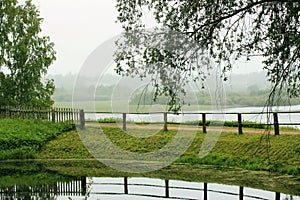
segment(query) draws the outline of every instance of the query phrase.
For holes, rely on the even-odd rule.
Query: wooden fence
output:
[[[45,120],[50,121],[54,123],[60,122],[64,122],[74,124],[79,124],[81,128],[84,128],[84,111],[79,109],[65,108],[20,108],[5,106],[7,107],[0,107],[0,118],[4,118],[23,119],[34,119]]]
[[[274,127],[273,128],[275,136],[280,134],[280,126],[291,126],[300,125],[300,121],[293,122],[287,123],[279,122],[279,118],[278,115],[281,114],[300,114],[300,111],[291,111],[289,112],[258,112],[236,113],[228,113],[208,112],[204,113],[196,112],[187,112],[181,113],[179,114],[190,115],[196,115],[201,116],[202,120],[201,119],[201,124],[199,124],[202,128],[203,133],[207,133],[207,129],[208,123],[207,116],[210,115],[234,115],[236,116],[237,126],[237,131],[239,134],[243,134],[243,128],[246,124],[247,123],[243,121],[243,115],[268,115],[270,123],[258,123],[258,125],[264,125],[268,128]],[[168,112],[162,112],[140,113],[130,113],[112,112],[114,113],[108,112],[90,112],[88,111],[84,113],[87,114],[107,114],[112,115],[118,114],[122,116],[122,128],[125,132],[127,128],[128,119],[127,115],[144,115],[157,114],[162,115],[163,121],[163,130],[166,131],[168,130],[168,116],[170,115],[174,115],[174,113]],[[219,126],[223,126],[223,125],[222,121],[218,122],[217,121],[213,123],[216,125],[219,123]]]
[[[74,124],[78,124],[81,129],[85,129],[85,114],[118,114],[122,115],[122,129],[125,130],[127,129],[127,115],[138,115],[161,114],[163,119],[163,130],[168,131],[168,116],[175,113],[165,112],[139,113],[129,113],[113,112],[115,113],[107,112],[85,112],[81,109],[63,108],[33,109],[29,109],[9,107],[0,107],[0,118],[10,118],[33,119],[37,119],[50,121],[54,123],[61,122],[65,122]],[[220,114],[225,115],[236,115],[237,123],[237,130],[239,134],[243,134],[243,128],[245,125],[243,119],[243,115],[268,115],[271,122],[269,123],[259,123],[259,125],[268,125],[269,129],[272,125],[273,127],[275,136],[280,134],[280,126],[285,125],[300,125],[300,122],[280,123],[278,115],[281,114],[300,114],[300,111],[291,111],[289,112],[274,112],[270,113],[266,112],[260,112],[238,113],[224,113],[208,112],[204,113],[196,112],[186,112],[180,114],[189,115],[197,115],[201,116],[202,120],[200,125],[202,128],[203,133],[207,133],[207,115],[216,115]]]

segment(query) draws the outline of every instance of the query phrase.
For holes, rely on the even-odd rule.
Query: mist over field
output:
[[[130,97],[129,104],[134,105],[140,104],[147,105],[160,104],[164,105],[166,103],[167,97],[159,97],[156,102],[153,102],[153,92],[150,87],[145,91],[146,83],[148,83],[128,77],[123,77],[113,74],[106,74],[100,77],[94,76],[87,76],[84,80],[84,84],[81,83],[81,88],[79,97],[77,97],[76,101],[86,101],[92,99],[98,102],[108,102],[112,100],[122,101],[128,101],[128,94]],[[229,81],[224,82],[224,86],[226,95],[226,105],[231,107],[242,106],[264,106],[269,92],[270,85],[265,76],[264,72],[244,74],[232,74],[228,80]],[[60,102],[72,102],[72,97],[74,86],[76,83],[77,74],[68,74],[66,75],[50,75],[46,78],[50,78],[54,79],[56,90],[53,98],[57,105],[61,105]],[[185,100],[187,105],[211,105],[211,97],[209,93],[214,91],[208,91],[207,88],[201,89],[198,88],[194,89],[188,88]],[[286,105],[290,103],[293,105],[300,104],[299,99],[294,99],[290,102],[286,101]],[[98,82],[97,86],[93,85],[94,81]],[[197,95],[196,99],[191,95]],[[197,83],[193,83],[197,88]]]

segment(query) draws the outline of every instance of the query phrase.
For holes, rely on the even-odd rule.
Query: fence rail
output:
[[[65,122],[69,123],[78,124],[81,129],[85,129],[85,122],[86,114],[104,114],[111,115],[118,114],[122,115],[122,129],[125,130],[127,129],[128,115],[147,115],[154,114],[162,116],[163,130],[167,131],[169,122],[169,116],[175,114],[170,112],[146,112],[142,113],[134,112],[127,113],[121,112],[91,112],[89,111],[85,112],[81,109],[63,108],[49,108],[45,109],[41,108],[37,109],[26,108],[4,107],[0,107],[0,118],[10,118],[33,119],[37,119],[50,121],[54,123],[61,122]],[[279,114],[299,114],[300,116],[300,111],[279,111],[277,112],[245,112],[241,113],[237,112],[190,112],[178,113],[184,115],[196,115],[201,117],[201,124],[199,124],[202,129],[203,133],[207,133],[207,128],[208,124],[207,115],[236,115],[237,125],[237,131],[239,134],[243,134],[243,129],[246,123],[243,120],[243,116],[248,115],[268,115],[269,123],[258,123],[258,125],[269,125],[269,127],[273,126],[275,136],[280,134],[280,126],[291,126],[300,125],[300,120],[295,122],[280,122]],[[213,123],[218,124],[218,121]],[[218,125],[222,125],[222,121],[221,123]]]
[[[258,125],[267,125],[269,129],[273,126],[275,136],[280,134],[280,126],[291,126],[300,125],[300,121],[292,122],[280,122],[278,115],[283,114],[300,114],[300,111],[279,111],[277,112],[241,112],[243,113],[237,112],[190,112],[178,113],[184,115],[196,115],[202,118],[199,125],[202,129],[203,133],[207,133],[208,122],[207,117],[209,115],[235,115],[237,123],[236,127],[239,134],[243,134],[243,128],[245,128],[246,122],[242,120],[244,115],[268,115],[268,123],[259,122]],[[168,130],[168,123],[169,125],[168,116],[175,114],[171,112],[142,112],[144,113],[132,112],[127,113],[119,112],[92,112],[88,111],[84,114],[89,114],[116,115],[118,114],[122,116],[122,129],[125,130],[127,129],[128,115],[148,115],[153,114],[162,116],[163,130],[166,131]],[[218,122],[214,122],[215,125],[218,125]],[[222,125],[222,122],[219,124]]]

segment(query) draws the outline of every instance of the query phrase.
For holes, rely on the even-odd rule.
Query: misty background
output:
[[[53,78],[55,82],[56,90],[53,98],[58,106],[57,102],[71,102],[74,85],[77,75],[90,54],[98,47],[106,41],[117,35],[122,34],[122,28],[120,24],[116,22],[117,16],[117,12],[115,8],[116,0],[91,0],[87,1],[83,0],[63,0],[65,1],[55,0],[48,1],[40,0],[33,0],[40,11],[40,16],[45,19],[42,24],[42,34],[49,36],[52,42],[54,42],[57,53],[57,59],[49,69],[48,74],[46,78]],[[226,102],[228,106],[264,106],[268,94],[269,84],[262,69],[262,58],[258,57],[253,57],[249,62],[246,58],[236,62],[229,80],[225,82]],[[86,77],[85,82],[80,99],[84,101],[87,97],[92,95],[96,101],[109,101],[114,93],[114,99],[122,99],[126,92],[132,90],[138,84],[134,80],[126,81],[126,84],[116,85],[117,81],[121,78],[114,74],[108,74],[102,77],[101,84],[96,86],[90,84],[92,79],[96,79],[99,77]],[[208,92],[199,90],[197,95],[201,105],[211,104]],[[141,95],[141,90],[135,90],[135,94],[131,94],[130,103],[133,104],[137,102]],[[195,104],[187,93],[187,104]],[[151,17],[146,16],[144,20],[149,22],[151,28]],[[295,99],[290,104],[299,104],[299,100]],[[163,96],[159,101],[164,102]],[[152,103],[144,101],[145,104]]]
[[[166,102],[166,98],[161,97],[155,102],[152,101],[152,90],[143,91],[144,87],[139,80],[128,77],[121,77],[115,74],[107,73],[101,77],[100,82],[98,76],[87,76],[83,79],[85,83],[81,87],[80,92],[81,90],[80,96],[76,98],[76,101],[86,101],[90,100],[107,102],[112,100],[117,101],[128,101],[128,91],[135,91],[130,95],[129,104],[133,105],[142,104],[149,105],[156,104],[160,104],[164,105]],[[224,82],[224,86],[226,95],[226,106],[232,107],[257,106],[264,106],[266,102],[269,93],[270,85],[265,76],[265,72],[252,72],[254,73],[242,74],[232,74],[228,81]],[[62,102],[71,102],[73,101],[72,97],[77,75],[69,73],[64,75],[48,75],[47,78],[51,78],[55,80],[56,90],[53,98],[58,106]],[[205,89],[188,90],[185,98],[185,104],[190,105],[200,104],[201,105],[211,105],[211,97],[206,87]],[[288,105],[290,104],[295,105],[300,103],[299,99],[294,99],[290,102],[286,100],[285,104]],[[100,83],[96,86],[94,85],[95,81]],[[198,100],[193,97],[195,92]],[[120,79],[122,79],[122,84],[118,84]]]

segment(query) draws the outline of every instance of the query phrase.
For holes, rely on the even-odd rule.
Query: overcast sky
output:
[[[57,59],[54,64],[50,67],[48,72],[51,74],[59,74],[74,73],[78,72],[81,66],[91,52],[104,41],[122,32],[120,24],[115,23],[117,14],[115,8],[115,0],[52,0],[48,1],[44,0],[33,0],[40,10],[40,14],[44,21],[42,25],[43,35],[48,35],[55,44],[55,48],[57,52]]]
[[[117,12],[115,8],[115,0],[36,0],[32,0],[39,8],[41,16],[44,20],[42,25],[43,35],[48,35],[55,44],[55,48],[57,52],[57,59],[53,65],[49,69],[48,74],[58,74],[77,73],[80,69],[82,65],[92,51],[105,41],[122,32],[121,25],[116,22]],[[260,71],[262,67],[259,61],[248,63],[242,61],[235,69],[235,72],[251,72]]]

